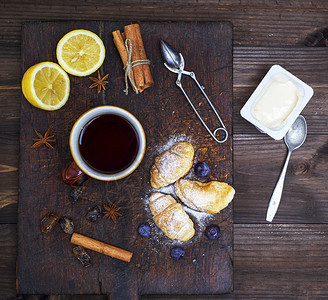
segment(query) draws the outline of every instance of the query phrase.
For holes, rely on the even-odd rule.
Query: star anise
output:
[[[121,207],[117,207],[117,204],[115,202],[112,204],[104,204],[103,207],[104,208],[103,212],[103,216],[107,218],[110,218],[114,221],[112,222],[116,222],[116,217],[120,217],[123,215],[119,212],[120,208]]]
[[[47,146],[48,148],[55,149],[50,143],[51,142],[55,142],[54,135],[49,135],[49,129],[48,128],[43,137],[37,130],[34,130],[38,137],[38,138],[33,139],[34,143],[31,147],[31,148],[35,148],[39,147],[43,145]]]
[[[99,70],[97,72],[98,78],[92,77],[90,77],[88,78],[95,82],[93,83],[88,87],[91,88],[97,87],[97,92],[100,93],[102,88],[105,90],[106,90],[105,85],[106,84],[109,82],[105,80],[110,75],[108,74],[101,78],[101,76]]]

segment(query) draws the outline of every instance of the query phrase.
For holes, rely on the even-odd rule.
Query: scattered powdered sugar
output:
[[[155,191],[158,192],[165,194],[175,195],[175,191],[174,184],[170,184],[170,185],[163,187],[162,187],[158,189],[153,189],[154,193]]]
[[[175,144],[179,142],[188,142],[192,144],[194,142],[192,138],[183,134],[177,134],[169,137],[169,139],[163,144],[158,145],[154,146],[154,153],[156,156],[172,147]]]
[[[214,219],[214,216],[215,215],[204,212],[197,211],[185,206],[184,205],[184,209],[194,222],[196,227],[195,230],[200,232],[202,233],[209,224],[210,221]]]

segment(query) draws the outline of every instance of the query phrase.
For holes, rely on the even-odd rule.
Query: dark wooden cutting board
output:
[[[32,106],[22,96],[21,111],[18,234],[18,292],[28,294],[93,294],[102,293],[111,294],[116,299],[135,299],[144,294],[217,294],[233,291],[232,249],[233,234],[232,203],[219,214],[200,220],[195,213],[189,214],[195,223],[196,234],[191,240],[182,244],[168,239],[154,224],[148,206],[148,196],[153,192],[149,183],[150,177],[149,172],[155,156],[175,141],[186,140],[191,141],[195,149],[195,162],[207,161],[212,171],[206,180],[220,180],[232,184],[232,29],[231,23],[207,22],[141,22],[140,25],[147,55],[150,60],[155,85],[138,95],[130,93],[127,97],[123,94],[124,78],[121,61],[112,40],[111,32],[124,27],[128,22],[35,22],[24,24],[22,30],[22,71],[41,61],[56,61],[56,46],[61,37],[71,30],[81,28],[91,30],[100,36],[104,42],[106,50],[106,58],[101,69],[102,74],[110,73],[106,91],[97,94],[95,89],[87,88],[91,83],[90,78],[70,76],[71,92],[69,100],[62,109],[52,112],[43,111]],[[86,189],[78,203],[72,205],[69,199],[71,188],[60,181],[61,170],[72,160],[68,143],[70,130],[79,116],[89,109],[100,105],[115,105],[128,110],[139,119],[146,133],[147,147],[144,160],[135,172],[126,178],[115,182],[102,182],[91,179],[85,183]],[[175,84],[176,74],[170,73],[163,65],[159,45],[161,38],[183,53],[187,71],[194,71],[222,118],[230,134],[229,140],[223,144],[216,144],[199,121],[181,92]],[[50,210],[60,216],[67,215],[75,221],[75,231],[110,244],[134,252],[130,264],[88,250],[93,263],[90,268],[83,268],[73,256],[69,236],[63,233],[58,225],[49,235],[40,231],[40,219]],[[107,202],[117,202],[123,215],[116,223],[103,218],[95,223],[90,223],[84,218],[89,208]],[[199,92],[195,83],[189,78],[183,77],[182,83],[207,122],[214,129],[217,121]],[[31,149],[32,140],[35,136],[34,129],[43,133],[48,129],[56,136],[55,150],[44,148]],[[204,228],[211,223],[220,224],[222,237],[216,241],[211,241],[204,236]],[[186,251],[185,257],[177,262],[170,258],[170,249],[175,245],[181,245]],[[143,238],[136,233],[138,225],[145,222],[151,224],[153,230],[150,238]],[[192,170],[187,178],[197,179]]]

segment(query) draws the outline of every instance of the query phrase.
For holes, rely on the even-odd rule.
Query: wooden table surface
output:
[[[234,203],[234,292],[228,295],[216,296],[196,296],[197,299],[328,299],[328,293],[328,121],[328,73],[328,47],[306,47],[304,41],[308,35],[319,29],[328,27],[328,0],[305,1],[247,0],[219,0],[107,1],[103,0],[91,1],[8,1],[2,0],[0,6],[0,112],[0,295],[0,299],[16,299],[16,271],[18,176],[20,107],[21,95],[20,81],[22,77],[21,62],[21,25],[26,21],[92,20],[133,21],[149,20],[231,21],[234,29],[233,76],[233,133],[234,185],[237,192]],[[265,222],[267,204],[286,155],[286,148],[282,141],[275,141],[259,132],[240,117],[239,111],[268,69],[272,64],[280,64],[313,87],[315,94],[302,113],[308,121],[308,136],[304,145],[293,153],[288,170],[282,202],[273,223],[269,224]],[[44,295],[19,295],[19,299],[108,299],[107,295],[86,296]],[[144,299],[186,299],[190,297],[178,296],[143,295]]]

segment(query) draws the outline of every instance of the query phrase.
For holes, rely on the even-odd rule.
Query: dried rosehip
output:
[[[74,230],[74,225],[73,220],[65,216],[61,218],[60,217],[59,223],[61,227],[61,228],[65,233],[69,234],[73,234]]]
[[[90,177],[81,170],[74,161],[68,165],[62,172],[61,174],[62,180],[64,183],[69,185],[73,187],[81,186],[86,180],[90,178]]]
[[[72,250],[75,257],[80,261],[83,266],[83,267],[87,267],[91,265],[91,262],[90,257],[87,253],[84,248],[80,246],[77,246],[72,249]]]
[[[85,186],[80,186],[75,188],[71,191],[70,195],[70,199],[73,205],[74,204],[78,201],[78,200],[82,193],[85,189]]]
[[[91,222],[96,222],[100,217],[101,219],[102,211],[102,210],[100,206],[98,205],[94,207],[90,209],[89,209],[88,213],[86,215],[86,219]]]
[[[41,231],[44,233],[48,233],[52,231],[58,222],[59,221],[59,217],[53,213],[51,212],[49,213],[48,213],[42,218],[41,223]]]

